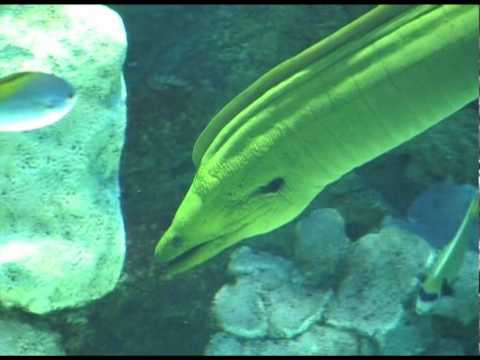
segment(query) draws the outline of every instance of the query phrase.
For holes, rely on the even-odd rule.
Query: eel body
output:
[[[289,222],[299,215],[324,187],[354,169],[422,133],[478,97],[478,5],[383,5],[376,8],[303,52],[272,69],[224,107],[212,120],[194,145],[193,159],[198,171],[171,224],[158,243],[155,252],[157,259],[164,267],[164,276],[168,277],[196,266],[244,239],[271,231]]]

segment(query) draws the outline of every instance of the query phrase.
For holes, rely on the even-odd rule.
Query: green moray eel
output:
[[[313,46],[269,71],[228,104],[215,116],[196,142],[193,152],[193,161],[198,168],[193,181],[171,224],[156,246],[155,253],[165,279],[195,267],[244,239],[269,232],[291,221],[300,214],[324,187],[354,169],[416,136],[447,117],[478,97],[477,77],[478,7],[473,5],[386,5],[379,6]]]
[[[478,200],[478,196],[474,196],[462,222],[454,237],[444,249],[440,252],[431,266],[425,278],[420,287],[416,302],[416,313],[423,314],[428,312],[435,301],[441,296],[449,293],[453,283],[458,276],[458,272],[461,267],[467,247],[469,236],[468,230],[471,224],[477,221],[479,207]]]

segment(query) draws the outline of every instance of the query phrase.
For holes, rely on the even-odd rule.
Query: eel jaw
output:
[[[159,264],[161,278],[168,280],[181,273],[188,271],[209,260],[227,248],[235,244],[244,238],[240,235],[241,228],[235,231],[219,236],[195,246],[189,248],[182,251],[177,251],[173,254],[165,255],[165,247],[168,247],[169,242],[164,242],[160,241],[155,250],[155,254],[157,261]]]

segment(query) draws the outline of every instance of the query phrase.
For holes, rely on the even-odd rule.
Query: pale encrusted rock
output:
[[[417,276],[423,271],[426,262],[432,251],[428,244],[421,238],[396,227],[388,227],[383,229],[378,233],[368,234],[360,239],[355,243],[349,256],[348,274],[339,285],[335,300],[329,310],[328,322],[333,325],[348,328],[355,328],[369,336],[373,336],[386,331],[397,323],[403,312],[402,303],[417,290],[418,282]]]
[[[59,335],[51,330],[47,325],[43,325],[41,328],[33,326],[20,320],[11,318],[0,318],[0,356],[24,356],[29,355],[34,356],[57,355],[66,355],[61,345]]]
[[[53,73],[68,80],[76,89],[78,99],[71,113],[56,124],[32,131],[17,133],[0,133],[0,302],[4,306],[21,307],[33,313],[43,313],[67,307],[75,307],[102,296],[114,288],[122,269],[125,253],[125,235],[119,197],[118,172],[126,122],[125,86],[122,71],[127,45],[125,30],[119,16],[106,6],[94,5],[0,5],[0,78],[21,71],[39,71]]]
[[[295,225],[296,235],[294,248],[296,261],[299,265],[306,279],[309,283],[323,287],[327,287],[336,283],[344,265],[347,253],[350,246],[350,241],[345,233],[345,226],[344,219],[336,209],[317,209],[311,213],[308,217],[303,218]]]
[[[218,324],[224,331],[244,338],[258,338],[285,339],[294,337],[305,332],[322,317],[325,307],[332,294],[330,290],[326,291],[312,288],[305,285],[303,277],[290,261],[264,252],[258,252],[244,246],[233,252],[229,266],[229,272],[237,277],[235,283],[226,285],[217,292],[212,309]]]

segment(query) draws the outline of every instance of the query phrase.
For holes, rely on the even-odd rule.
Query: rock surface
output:
[[[361,350],[360,340],[355,336],[350,333],[330,327],[320,326],[315,326],[307,332],[293,339],[288,339],[272,340],[274,339],[263,340],[243,339],[235,337],[227,333],[218,333],[213,336],[205,351],[206,355],[313,355],[353,355],[364,354]]]
[[[237,276],[236,283],[226,285],[216,294],[213,306],[213,313],[218,323],[223,330],[240,337],[249,338],[256,338],[287,339],[292,338],[304,332],[322,317],[325,305],[331,297],[331,291],[318,292],[304,285],[303,278],[297,269],[294,269],[290,261],[262,252],[256,252],[245,246],[238,249],[232,255],[229,271]]]
[[[125,255],[125,236],[119,200],[118,170],[126,123],[126,94],[122,71],[126,50],[126,36],[122,21],[116,13],[105,6],[76,5],[1,5],[0,10],[0,78],[20,71],[40,71],[53,73],[68,80],[76,89],[78,100],[72,112],[56,124],[30,132],[14,133],[0,133],[1,168],[0,172],[0,303],[5,306],[21,307],[33,313],[44,313],[66,307],[78,306],[104,295],[113,289],[120,275]]]
[[[373,339],[378,343],[380,354],[413,355],[423,353],[434,340],[432,331],[428,318],[411,320],[404,308],[404,304],[413,297],[418,286],[417,275],[421,273],[432,251],[427,242],[421,238],[402,229],[391,226],[384,228],[378,233],[369,234],[358,240],[353,247],[349,257],[349,274],[339,285],[337,295],[329,310],[327,323],[342,328],[352,328]]]
[[[418,318],[413,318],[403,311],[400,311],[396,319],[387,324],[386,328],[376,333],[375,338],[378,343],[381,355],[415,355],[424,354],[435,341],[435,333],[432,328],[430,317]]]
[[[239,336],[249,338],[260,338],[266,336],[268,331],[268,320],[265,311],[265,305],[259,293],[259,290],[256,284],[252,284],[248,281],[239,281],[232,285],[226,285],[216,294],[215,298],[214,309],[217,320],[222,328],[226,331]]]
[[[468,252],[454,288],[455,296],[441,298],[433,309],[432,314],[419,315],[415,313],[415,302],[419,284],[418,275],[425,271],[428,261],[433,253],[433,247],[425,240],[407,229],[389,225],[354,242],[339,260],[346,265],[342,275],[337,275],[332,290],[321,285],[316,287],[310,286],[295,264],[286,259],[244,246],[232,252],[228,270],[235,278],[235,282],[225,285],[216,295],[212,310],[221,330],[211,338],[205,352],[209,355],[381,355],[463,354],[471,339],[462,335],[465,331],[445,332],[444,326],[470,326],[478,314],[476,307],[476,291],[477,277],[476,254]],[[326,227],[331,230],[323,233],[329,240],[335,232],[323,216],[316,216],[321,225],[305,222],[311,230]],[[320,254],[311,250],[312,258],[317,260]],[[454,347],[437,346],[446,341]],[[305,251],[304,261],[308,264],[308,251]],[[314,234],[306,229],[303,235]],[[330,209],[322,214],[333,214]]]
[[[342,272],[345,258],[351,242],[345,234],[345,226],[343,218],[336,209],[317,209],[311,213],[308,217],[302,218],[296,225],[295,258],[308,282],[323,287],[328,287],[336,282],[338,277]]]
[[[32,356],[61,355],[65,355],[64,351],[61,347],[60,342],[60,336],[45,326],[41,328],[34,327],[26,323],[16,319],[6,319],[0,318],[0,355],[5,356],[24,356],[28,355]]]
[[[459,276],[453,284],[453,292],[452,296],[444,296],[438,299],[434,304],[431,310],[433,314],[446,318],[458,320],[466,326],[476,319],[478,319],[478,285],[479,281],[478,264],[478,255],[472,251],[467,251],[462,266],[459,271]]]

